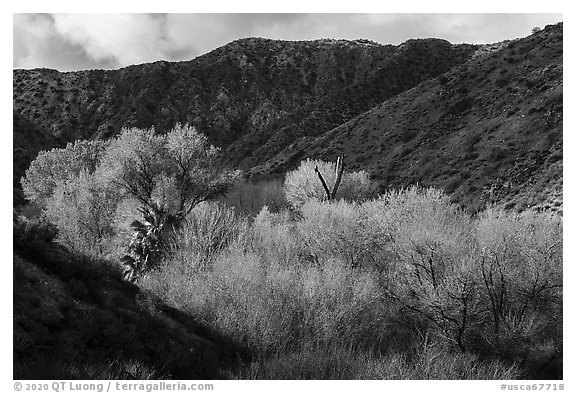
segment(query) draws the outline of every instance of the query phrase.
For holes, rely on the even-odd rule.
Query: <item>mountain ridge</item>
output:
[[[416,88],[402,93],[308,143],[305,153],[293,153],[298,157],[315,156],[330,160],[343,153],[354,160],[349,163],[352,169],[367,169],[387,186],[398,187],[418,182],[424,186],[441,186],[458,202],[476,211],[489,204],[499,203],[509,208],[549,210],[562,212],[562,140],[563,97],[562,34],[561,25],[549,27],[527,38],[504,43],[497,49],[473,58],[464,64],[437,78],[424,82]],[[358,135],[370,140],[370,144],[362,143]],[[360,154],[353,151],[353,147],[363,150]],[[343,143],[351,134],[353,140]]]
[[[452,194],[456,179],[449,187],[444,176],[440,182],[401,173],[393,179],[381,172],[398,170],[371,147],[372,157],[364,164],[349,146],[341,150],[335,143],[323,150],[329,135],[336,137],[343,124],[350,135],[366,134],[381,146],[393,146],[385,152],[398,152],[398,136],[406,145],[424,124],[412,125],[408,119],[420,116],[418,108],[403,111],[393,120],[405,128],[396,128],[389,141],[386,132],[368,133],[358,123],[370,112],[389,102],[388,112],[411,107],[408,99],[396,100],[399,96],[416,98],[421,94],[432,94],[430,82],[451,90],[438,101],[438,108],[445,104],[449,109],[439,109],[443,116],[432,120],[438,132],[466,126],[458,117],[491,106],[487,87],[468,82],[478,78],[475,66],[482,68],[491,59],[503,57],[487,75],[510,71],[514,77],[499,75],[489,82],[490,87],[502,90],[498,100],[503,103],[513,100],[522,108],[517,96],[529,87],[515,83],[522,76],[518,71],[548,45],[554,45],[554,78],[561,83],[553,89],[561,97],[562,69],[557,67],[559,58],[561,65],[562,22],[524,38],[486,45],[452,44],[442,39],[413,39],[396,46],[361,40],[342,40],[286,41],[256,38],[239,39],[189,61],[173,62],[160,61],[113,70],[94,70],[62,73],[52,70],[14,70],[14,111],[46,130],[63,142],[79,139],[105,139],[117,134],[122,127],[154,127],[160,132],[168,131],[176,122],[192,124],[216,145],[222,147],[227,165],[241,168],[251,177],[280,176],[305,157],[333,159],[332,151],[346,150],[350,169],[368,169],[383,188],[409,185],[416,181],[440,186]],[[480,198],[477,194],[487,191],[482,187],[472,191],[474,198],[460,198],[464,205],[479,205],[508,199],[506,193],[496,198]],[[419,143],[419,153],[397,157],[413,167],[426,149],[425,143]],[[374,122],[371,127],[386,131],[387,124]],[[509,54],[515,44],[525,52]],[[504,123],[515,121],[516,115],[512,112]],[[561,147],[545,154],[561,154]],[[561,105],[553,111],[561,117]],[[535,119],[539,112],[535,110],[530,115]],[[505,90],[514,85],[517,92]],[[479,88],[486,97],[474,92]]]

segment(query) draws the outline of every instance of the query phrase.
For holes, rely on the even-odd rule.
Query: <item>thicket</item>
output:
[[[329,190],[332,191],[334,185],[337,181],[338,169],[335,163],[318,160],[312,160],[308,159],[301,162],[299,167],[295,170],[287,173],[284,186],[284,190],[287,200],[293,207],[298,208],[311,199],[321,201],[326,199],[326,193],[317,175],[316,170],[320,172]],[[351,172],[345,171],[341,179],[336,195],[336,199],[343,199],[351,201],[363,200],[375,197],[377,193],[377,189],[374,183],[370,180],[369,175],[366,171],[357,171]]]
[[[337,200],[328,202],[314,169],[317,165],[329,184],[335,181],[336,171],[332,164],[309,160],[285,177],[284,192],[291,209],[265,204],[256,215],[253,205],[244,210],[221,201],[189,202],[189,214],[182,217],[156,267],[145,273],[137,285],[250,351],[253,360],[227,370],[230,378],[323,378],[474,379],[557,378],[561,376],[562,334],[562,217],[532,212],[517,214],[492,208],[472,218],[455,205],[441,191],[416,187],[388,192],[376,197],[370,180],[364,171],[343,176]],[[86,246],[93,233],[112,236],[112,243],[130,231],[129,219],[151,200],[162,201],[169,211],[179,211],[178,173],[162,169],[161,160],[148,171],[125,163],[113,140],[100,156],[95,171],[75,171],[71,177],[81,190],[67,188],[68,182],[57,181],[52,194],[45,198],[47,215],[60,228],[72,228],[77,237],[61,239]],[[50,214],[50,204],[62,206],[74,217],[100,224],[90,228],[73,227],[57,214]],[[124,188],[138,191],[118,196],[103,186],[124,180],[129,173],[144,174],[132,185],[126,183]],[[144,135],[153,147],[157,136],[136,131],[127,136]],[[93,184],[91,176],[104,176],[109,182]],[[271,182],[271,195],[279,196],[277,184]],[[45,195],[48,185],[29,195]],[[157,157],[153,154],[145,160],[136,155],[142,162],[154,162]],[[133,153],[136,142],[123,144]],[[224,171],[225,185],[234,175]],[[147,188],[147,178],[154,179],[153,187]],[[85,249],[98,250],[98,242]],[[105,204],[115,200],[115,210]],[[106,216],[105,225],[95,217]]]
[[[222,204],[206,204],[194,219],[204,223],[203,231],[197,229],[198,224],[186,226],[170,257],[166,258],[161,268],[146,276],[140,285],[157,294],[170,304],[195,316],[225,335],[247,346],[257,356],[253,362],[230,372],[233,378],[394,378],[485,379],[534,378],[559,372],[562,346],[562,222],[560,217],[533,213],[517,215],[489,209],[473,219],[458,208],[439,190],[414,188],[387,193],[376,199],[360,203],[343,201],[329,203],[312,200],[303,204],[298,212],[282,211],[274,214],[266,208],[252,221]]]
[[[133,279],[155,266],[175,231],[198,203],[215,198],[225,192],[238,177],[239,173],[222,168],[219,163],[219,150],[209,145],[207,138],[190,127],[178,124],[166,134],[157,134],[154,129],[124,129],[119,136],[108,141],[80,141],[65,147],[43,152],[33,161],[22,181],[23,192],[29,201],[40,206],[48,220],[58,228],[58,240],[73,251],[95,257],[122,258],[127,276]]]

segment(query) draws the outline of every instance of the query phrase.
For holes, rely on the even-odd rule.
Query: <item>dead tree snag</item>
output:
[[[320,171],[316,165],[315,170],[319,178],[326,193],[327,199],[329,201],[336,199],[336,195],[339,186],[341,182],[344,169],[344,164],[343,155],[337,158],[335,171],[336,173],[336,179],[331,192]]]

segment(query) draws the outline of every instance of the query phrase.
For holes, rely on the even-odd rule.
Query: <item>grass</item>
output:
[[[271,358],[261,359],[247,365],[237,374],[232,373],[230,377],[240,379],[272,379],[276,380],[295,379],[334,379],[338,380],[353,379],[419,380],[424,379],[453,380],[470,380],[474,379],[487,380],[503,380],[516,379],[520,376],[518,367],[505,365],[498,361],[481,361],[476,356],[467,354],[451,354],[431,348],[422,348],[412,360],[403,355],[395,353],[384,356],[360,351],[350,348],[333,346],[303,349],[299,351],[287,354],[280,354]]]

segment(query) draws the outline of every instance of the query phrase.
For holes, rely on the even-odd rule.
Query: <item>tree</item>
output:
[[[219,164],[219,149],[209,145],[207,138],[188,125],[177,124],[167,135],[157,135],[153,129],[145,130],[135,128],[123,130],[122,134],[112,141],[104,154],[98,173],[104,179],[122,189],[127,197],[135,198],[140,204],[141,221],[135,220],[132,224],[134,235],[128,250],[129,254],[124,259],[127,277],[134,278],[154,265],[168,242],[168,238],[198,203],[211,199],[225,192],[239,176],[239,172],[224,169]]]
[[[64,180],[59,180],[56,185],[52,194],[46,202],[44,211],[46,216],[59,230],[59,240],[73,251],[92,256],[102,256],[105,252],[106,244],[111,238],[113,234],[112,226],[113,218],[119,198],[118,192],[111,184],[103,183],[92,174],[84,170],[77,175]]]
[[[29,201],[38,205],[47,219],[58,229],[58,239],[72,250],[94,256],[102,256],[105,239],[111,235],[110,224],[116,201],[114,190],[99,182],[94,177],[94,173],[99,164],[102,154],[108,145],[106,141],[78,141],[68,144],[63,148],[55,148],[48,151],[41,152],[26,171],[21,183],[25,196]]]
[[[467,216],[455,205],[451,204],[448,197],[441,192],[433,189],[424,190],[418,187],[412,187],[408,189],[389,192],[366,208],[370,218],[377,223],[373,232],[388,236],[391,240],[386,257],[381,260],[377,266],[381,273],[382,286],[384,291],[414,315],[431,324],[433,330],[462,350],[466,350],[483,315],[477,266],[475,256],[478,252],[474,239],[474,226],[471,218]]]
[[[144,130],[135,128],[123,130],[119,136],[108,141],[80,141],[68,144],[65,149],[54,149],[42,153],[32,163],[21,183],[28,200],[38,203],[61,232],[63,240],[70,246],[77,249],[102,254],[102,240],[112,235],[119,202],[136,199],[141,218],[132,222],[133,239],[128,247],[129,255],[125,259],[128,265],[133,264],[129,276],[134,277],[152,267],[167,244],[168,237],[198,203],[211,199],[226,191],[240,173],[222,168],[219,163],[219,150],[208,144],[207,138],[192,127],[178,124],[169,133],[162,135],[156,134],[154,129]]]
[[[531,341],[534,337],[543,336],[539,330],[546,329],[549,340],[561,341],[561,330],[554,316],[561,315],[563,286],[562,277],[562,219],[556,216],[529,212],[516,215],[494,209],[487,209],[479,218],[477,234],[481,252],[479,254],[484,296],[490,311],[486,320],[492,323],[491,333],[495,346],[500,349],[507,347],[513,351],[519,350],[518,340]]]
[[[37,204],[41,207],[46,207],[46,203],[53,193],[58,183],[68,180],[77,175],[82,171],[86,171],[90,173],[94,172],[102,155],[109,142],[101,141],[77,141],[73,143],[68,143],[65,148],[55,148],[48,151],[41,152],[26,171],[24,176],[21,180],[22,188],[25,196],[29,201]]]
[[[295,170],[287,173],[284,188],[286,198],[291,205],[298,208],[308,201],[313,200],[335,199],[358,200],[363,200],[376,196],[376,188],[366,171],[348,172],[341,172],[336,164],[319,160],[311,160],[309,159],[301,162],[299,167]],[[319,172],[323,181],[319,180]],[[330,198],[326,197],[330,194]]]
[[[213,198],[225,192],[239,175],[239,171],[229,171],[219,166],[219,149],[209,145],[207,138],[188,125],[177,124],[167,135],[156,135],[154,129],[144,130],[135,128],[123,130],[122,134],[112,141],[105,153],[99,171],[101,176],[121,188],[129,195],[137,199],[143,206],[153,209],[160,206],[172,214],[184,217],[199,203]]]

